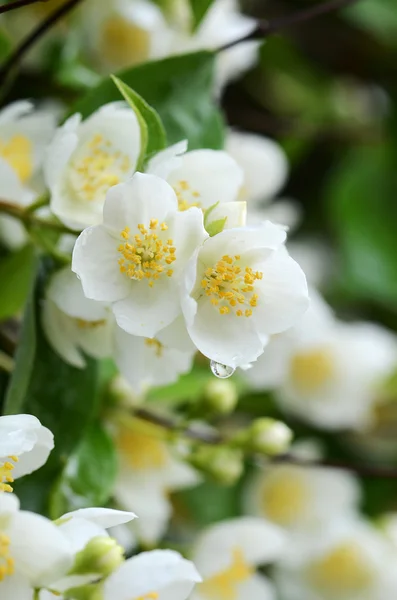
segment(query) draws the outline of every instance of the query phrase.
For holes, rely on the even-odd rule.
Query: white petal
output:
[[[211,211],[209,222],[210,222],[226,218],[224,229],[229,229],[239,227],[244,227],[246,223],[247,211],[247,206],[246,202],[229,202],[220,204]]]
[[[76,553],[84,549],[88,542],[92,539],[96,537],[106,536],[107,534],[106,530],[97,524],[83,518],[75,517],[63,521],[64,517],[62,517],[58,526],[69,542],[73,553]]]
[[[71,566],[72,562],[72,553],[69,543],[57,526],[47,519],[37,514],[20,511],[13,519],[6,534],[11,538],[10,555],[14,558],[19,571],[25,574],[28,579],[36,586],[43,586],[65,575]]]
[[[156,337],[161,343],[170,348],[176,349],[180,351],[189,353],[195,350],[194,346],[188,334],[184,320],[182,315],[181,315],[167,327],[158,332]]]
[[[15,494],[11,493],[2,493],[0,496],[0,513],[1,517],[7,516],[11,515],[19,510],[20,505],[19,500]]]
[[[0,581],[0,597],[3,600],[34,600],[34,589],[30,584],[25,578],[18,574],[16,575],[6,576],[4,580]]]
[[[89,321],[95,321],[103,319],[109,315],[105,304],[88,299],[84,294],[81,282],[68,266],[54,273],[51,278],[50,283],[47,289],[47,296],[64,312],[69,316]]]
[[[18,456],[23,453],[31,451],[37,439],[36,435],[41,426],[40,421],[32,415],[21,414],[19,415],[10,415],[0,417],[0,456],[9,456],[14,455]]]
[[[22,454],[19,458],[19,460],[16,464],[12,474],[15,479],[29,474],[43,466],[46,462],[50,453],[54,447],[54,436],[50,430],[42,426],[36,431],[36,441],[34,446],[31,451]]]
[[[70,157],[78,144],[78,137],[77,130],[81,120],[81,114],[75,114],[66,121],[57,131],[52,142],[47,149],[45,161],[43,167],[45,180],[47,185],[51,189],[58,183],[62,173]],[[54,203],[54,198],[51,198],[51,208],[56,215],[57,213],[57,202]]]
[[[200,207],[207,208],[218,202],[222,203],[236,200],[243,180],[243,174],[237,163],[225,151],[210,150],[204,149],[191,151],[181,157],[181,166],[169,175],[168,181],[178,193],[178,198],[189,203],[199,202]],[[183,188],[179,183],[184,181]],[[185,191],[186,183],[188,187]]]
[[[102,226],[96,226],[85,229],[78,238],[73,252],[72,269],[81,280],[85,296],[90,299],[107,302],[114,302],[126,297],[131,289],[131,281],[120,271],[118,263],[121,254],[118,252],[119,240],[109,235],[108,231]]]
[[[61,520],[71,518],[78,518],[87,520],[106,529],[110,527],[129,522],[137,517],[135,514],[131,512],[98,507],[93,507],[91,508],[84,508],[64,514],[61,518]]]
[[[186,139],[177,143],[156,154],[148,163],[146,171],[147,173],[155,175],[164,179],[166,179],[170,173],[180,167],[181,163],[181,157],[187,150],[188,144]]]
[[[84,368],[86,363],[83,355],[79,348],[77,341],[74,335],[74,325],[71,318],[58,308],[54,302],[47,300],[43,302],[41,318],[42,326],[48,342],[56,353],[67,363],[77,368]]]
[[[192,563],[182,558],[178,553],[167,550],[158,550],[150,552],[145,552],[128,560],[104,582],[104,600],[131,600],[131,593],[135,598],[153,593],[160,593],[164,590],[168,592],[167,588],[173,584],[186,583],[182,594],[176,594],[173,600],[185,600],[196,582],[200,582],[200,577]]]
[[[250,133],[246,133],[235,131],[229,131],[226,142],[226,148],[243,170],[244,174],[244,180],[241,199],[245,199],[256,204],[277,194],[286,181],[288,173],[288,163],[282,148],[275,142],[268,138]]]
[[[0,178],[2,187],[2,191],[1,195],[4,199],[21,205],[26,190],[20,181],[17,174],[11,166],[2,158],[0,158]]]
[[[238,585],[236,600],[276,600],[276,592],[269,580],[262,575],[256,574],[251,576],[244,582]]]
[[[33,103],[27,100],[20,100],[12,103],[3,108],[0,112],[0,127],[7,123],[18,120],[21,117],[27,115],[33,111],[34,107]]]

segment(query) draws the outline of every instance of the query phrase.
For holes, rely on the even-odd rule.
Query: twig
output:
[[[50,2],[52,0],[15,0],[14,2],[5,4],[0,6],[0,14],[1,14],[20,8],[33,4],[38,3]]]
[[[388,479],[397,479],[397,469],[339,462],[326,459],[317,461],[305,461],[301,460],[291,455],[287,454],[276,457],[266,457],[266,464],[290,464],[305,467],[314,466],[328,468],[336,468],[351,471],[363,477],[368,477]],[[219,445],[223,443],[227,444],[228,440],[224,438],[217,432],[212,432],[190,426],[183,428],[178,420],[156,413],[144,408],[139,408],[134,410],[134,415],[146,421],[172,431],[179,432],[190,439],[210,445]]]
[[[6,214],[19,220],[26,225],[29,226],[35,225],[42,228],[52,229],[61,233],[76,233],[60,223],[59,223],[40,218],[28,211],[14,204],[0,200],[0,214]]]
[[[72,10],[81,0],[67,0],[64,4],[52,13],[44,20],[28,35],[8,58],[0,69],[0,84],[3,84],[5,80],[14,67],[19,63],[30,49],[55,23]]]
[[[328,0],[330,1],[308,8],[299,10],[284,17],[277,18],[269,21],[263,20],[258,21],[257,26],[254,30],[245,36],[230,42],[217,49],[218,53],[243,42],[265,38],[284,29],[302,22],[308,21],[317,17],[346,7],[358,1],[359,0]]]

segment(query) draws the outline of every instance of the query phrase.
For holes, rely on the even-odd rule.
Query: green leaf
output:
[[[51,518],[56,519],[66,512],[92,506],[101,506],[106,505],[112,492],[117,471],[117,456],[112,439],[100,423],[93,423],[87,430],[85,435],[76,449],[70,457],[64,470],[53,492],[50,502],[50,512]]]
[[[146,155],[150,157],[166,147],[167,143],[166,138],[166,133],[164,127],[158,114],[142,97],[122,81],[116,77],[112,76],[114,82],[127,102],[138,110],[145,122],[147,127],[148,138],[147,142]]]
[[[213,100],[213,76],[216,54],[206,51],[195,53],[172,57],[123,70],[117,73],[117,77],[139,94],[158,112],[166,130],[168,141],[171,145],[183,139],[188,139],[190,149],[199,148],[208,148],[219,149],[223,147],[224,137],[224,123],[220,112]],[[87,117],[102,105],[119,99],[119,94],[110,78],[106,78],[79,101],[74,107],[74,111],[82,113],[83,117]]]
[[[219,201],[208,207],[204,212],[204,227],[206,228],[209,222],[209,219],[214,210],[218,207],[219,203]]]
[[[205,481],[200,485],[193,488],[182,491],[177,494],[177,503],[182,504],[184,513],[194,522],[195,526],[205,527],[215,522],[236,517],[240,514],[238,488],[239,484],[231,486],[227,486],[210,481]]]
[[[386,146],[371,146],[355,149],[341,164],[338,170],[332,174],[326,194],[335,229],[339,237],[342,256],[342,268],[343,282],[348,290],[357,296],[370,300],[387,304],[392,310],[396,310],[397,294],[397,239],[395,229],[395,224],[397,217],[397,208],[395,202],[397,190],[397,181],[394,158],[390,149]]]
[[[17,314],[22,311],[26,302],[32,283],[37,264],[37,257],[33,245],[28,245],[18,251],[10,254],[1,260],[0,265],[0,278],[1,284],[0,307],[0,320],[4,320]]]
[[[206,226],[207,233],[208,233],[210,237],[212,237],[223,231],[225,225],[227,220],[227,217],[222,218],[211,222]]]
[[[214,0],[189,0],[193,21],[193,31],[197,29],[201,23],[212,4]]]

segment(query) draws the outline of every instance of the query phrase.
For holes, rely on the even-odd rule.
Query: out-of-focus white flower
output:
[[[279,193],[286,182],[288,174],[288,164],[286,156],[281,147],[274,140],[256,134],[233,130],[228,131],[225,147],[227,152],[232,156],[243,171],[244,177],[239,192],[239,199],[248,202],[248,224],[252,225],[267,219],[292,228],[296,226],[300,217],[300,212],[296,204],[288,200],[280,199],[273,203],[275,196]]]
[[[183,141],[159,153],[149,162],[147,172],[164,178],[173,188],[177,196],[179,210],[183,211],[193,206],[204,210],[214,207],[211,211],[209,222],[226,217],[225,228],[244,226],[246,214],[246,203],[241,201],[237,202],[239,191],[243,178],[242,171],[233,158],[224,151],[204,149],[186,152],[187,142]]]
[[[65,575],[72,565],[73,555],[69,542],[56,525],[49,520],[39,515],[29,512],[19,510],[19,500],[12,494],[1,494],[0,499],[0,597],[5,599],[26,600],[33,598],[34,589],[46,586]]]
[[[34,199],[38,195],[44,191],[40,170],[43,160],[46,146],[53,136],[55,129],[55,118],[51,111],[35,110],[31,102],[23,100],[11,104],[0,111],[0,163],[1,195],[3,199],[23,207],[28,206]],[[0,218],[0,236],[3,242],[12,249],[16,249],[24,244],[27,238],[25,230],[18,220],[3,214]]]
[[[101,223],[103,207],[106,194],[110,187],[127,180],[135,171],[141,148],[141,138],[139,122],[134,111],[120,102],[104,105],[82,123],[80,114],[73,115],[58,130],[47,151],[44,169],[46,181],[51,193],[51,209],[56,216],[71,229],[80,230],[87,226]]]
[[[54,349],[65,362],[79,368],[84,368],[86,362],[83,354],[96,358],[104,358],[112,355],[114,326],[112,316],[106,304],[87,299],[84,295],[81,283],[69,267],[65,267],[53,275],[47,288],[42,308],[42,325],[48,341]]]
[[[308,465],[302,466],[290,464],[266,466],[253,474],[247,483],[244,492],[244,508],[246,513],[265,518],[291,531],[302,529],[306,532],[341,516],[352,514],[357,510],[360,494],[357,480],[350,474],[337,469],[314,467]]]
[[[332,249],[319,239],[303,238],[305,239],[294,240],[288,243],[288,250],[290,254],[298,263],[305,273],[308,283],[315,288],[321,290],[327,287],[332,279],[335,272],[335,258]]]
[[[164,439],[164,432],[160,428],[137,419],[129,418],[124,416],[113,425],[113,433],[119,458],[119,471],[114,494],[115,499],[122,508],[136,511],[140,518],[133,524],[139,538],[146,544],[154,544],[165,532],[172,510],[168,496],[169,492],[193,486],[199,482],[199,477],[195,470],[180,459],[175,456]]]
[[[256,572],[257,567],[278,559],[284,550],[286,540],[283,531],[276,526],[264,520],[250,517],[241,517],[214,525],[203,532],[199,538],[192,553],[192,559],[203,578],[203,583],[198,586],[192,596],[192,600],[226,600],[230,598],[237,600],[272,600],[276,598],[272,585],[266,577]]]
[[[395,577],[395,556],[390,551],[390,547],[379,531],[358,518],[334,521],[311,535],[306,534],[299,537],[295,536],[275,570],[275,579],[281,597],[286,600],[324,600],[384,600],[395,597],[397,591]]]
[[[152,338],[161,330],[174,321],[181,311],[178,297],[181,278],[188,261],[207,236],[204,228],[202,211],[194,207],[182,212],[178,210],[177,198],[173,189],[163,180],[153,175],[137,173],[126,183],[115,186],[109,190],[104,208],[104,224],[84,230],[76,242],[73,254],[72,269],[80,277],[86,298],[112,303],[112,310],[119,326],[130,334]]]
[[[397,344],[394,335],[377,325],[368,323],[343,323],[332,318],[323,301],[312,292],[311,307],[298,327],[283,335],[273,337],[261,357],[245,375],[256,388],[272,387],[277,390],[276,398],[282,408],[301,419],[325,429],[356,428],[365,427],[371,421],[372,409],[384,382],[397,365]]]
[[[16,479],[22,476],[29,474],[38,469],[45,464],[50,453],[54,446],[53,434],[45,427],[41,425],[40,421],[34,416],[25,414],[0,416],[0,501],[2,501],[1,491],[12,491],[10,484]]]
[[[148,600],[166,598],[174,600],[185,600],[190,594],[195,584],[201,581],[201,577],[193,563],[183,558],[179,553],[169,550],[156,550],[142,553],[125,561],[120,567],[105,580],[102,591],[104,600]]]
[[[108,0],[99,4],[94,0],[89,0],[82,5],[80,10],[81,16],[80,24],[82,36],[82,42],[91,56],[96,67],[103,72],[111,72],[145,62],[156,57],[165,56],[169,53],[172,32],[159,7],[155,3],[144,0]]]
[[[115,327],[115,343],[114,356],[116,364],[121,374],[131,386],[134,392],[139,393],[150,387],[169,384],[177,380],[178,376],[191,370],[196,349],[189,337],[183,318],[180,316],[172,323],[157,334],[155,338],[148,338],[137,336],[132,336],[119,327]]]
[[[269,335],[284,331],[296,323],[308,308],[308,295],[305,277],[299,266],[289,256],[284,247],[286,232],[269,221],[256,228],[238,228],[227,230],[205,241],[195,258],[191,260],[186,271],[185,288],[182,297],[182,306],[189,334],[200,352],[215,361],[233,367],[244,365],[257,359],[262,352]]]

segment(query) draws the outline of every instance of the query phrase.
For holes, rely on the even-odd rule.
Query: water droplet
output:
[[[233,367],[223,364],[217,362],[211,359],[210,363],[210,367],[213,374],[217,377],[223,379],[231,377],[234,373],[236,369]]]

